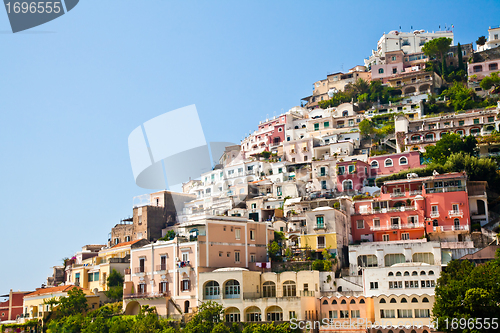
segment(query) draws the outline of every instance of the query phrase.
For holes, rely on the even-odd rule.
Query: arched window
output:
[[[337,302],[334,298],[331,304],[333,305],[338,303]]]
[[[396,299],[394,298],[393,297],[390,301],[390,303],[397,303]]]
[[[352,190],[353,188],[353,184],[352,180],[344,180],[342,183],[343,191]]]
[[[342,304],[346,304],[346,300],[342,300],[341,303]]]
[[[418,276],[418,273],[415,271],[413,271],[412,274],[412,276]]]
[[[386,254],[384,258],[385,263],[385,267],[389,267],[395,264],[401,263],[405,263],[406,261],[405,256],[402,254]]]
[[[288,280],[290,281],[285,281],[283,284],[283,296],[286,297],[295,297],[296,295],[296,285],[294,281]]]
[[[404,274],[404,276],[410,276],[409,272],[407,271],[405,271]]]
[[[380,303],[386,303],[386,300],[383,298],[381,298],[379,302]]]
[[[238,281],[236,280],[230,280],[225,283],[225,291],[224,298],[240,298],[240,285]]]
[[[353,298],[350,302],[350,304],[356,304],[355,300]]]
[[[399,161],[399,165],[407,165],[408,163],[408,162],[407,158],[403,156],[404,157],[400,157]]]
[[[326,299],[321,303],[324,304],[328,304],[328,300]]]
[[[399,270],[396,274],[396,276],[402,276],[402,274]]]
[[[410,302],[414,303],[418,303],[417,297],[416,299],[415,297],[411,299],[413,300]]]
[[[278,306],[271,306],[267,311],[267,321],[283,321],[283,310]]]
[[[420,274],[421,275],[426,275],[425,271],[421,271]]]
[[[394,276],[394,273],[393,272],[389,272],[388,275],[389,276]]]
[[[379,168],[379,164],[378,161],[375,160],[371,162],[371,168]]]
[[[431,269],[428,273],[428,275],[434,275],[434,273]]]
[[[429,302],[428,298],[424,297],[422,300],[423,303],[429,303]]]
[[[204,298],[207,299],[219,299],[220,297],[220,290],[219,283],[216,281],[210,281],[205,284],[205,293]]]
[[[342,115],[343,117],[347,117],[348,115],[348,111],[346,110],[344,111],[342,111]]]
[[[359,302],[359,304],[365,304],[365,300],[363,299],[362,298]]]
[[[384,163],[385,167],[392,167],[393,165],[393,160],[391,158],[387,158]]]
[[[401,303],[407,303],[407,302],[406,298],[403,297],[400,302]]]
[[[383,74],[384,73],[384,69],[383,68],[379,68],[378,72],[379,74]]]
[[[276,285],[275,283],[271,281],[268,281],[264,283],[262,289],[263,293],[263,297],[276,297]]]
[[[359,255],[357,259],[358,263],[358,267],[376,267],[378,266],[377,257],[374,255]]]
[[[227,309],[226,310],[225,312],[226,322],[239,322],[240,320],[240,314],[239,309],[234,307],[231,307]]]
[[[261,316],[261,312],[259,308],[255,306],[252,306],[245,311],[246,313],[247,322],[257,322],[262,320]]]
[[[413,262],[417,262],[426,263],[432,265],[434,265],[434,257],[433,253],[427,252],[423,253],[414,253],[412,257],[413,261]]]

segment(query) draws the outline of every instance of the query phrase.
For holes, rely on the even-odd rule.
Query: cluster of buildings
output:
[[[125,314],[137,314],[142,305],[155,306],[159,315],[187,320],[204,301],[216,301],[224,306],[224,318],[226,322],[321,321],[320,331],[338,331],[335,325],[350,325],[350,332],[366,332],[380,325],[376,332],[388,332],[405,322],[403,332],[430,333],[434,288],[441,272],[452,259],[488,260],[488,255],[479,255],[495,238],[495,234],[481,229],[490,222],[487,200],[487,182],[469,181],[465,172],[424,176],[410,172],[405,179],[386,181],[378,188],[377,178],[422,166],[421,154],[429,144],[434,144],[446,133],[485,136],[500,128],[500,106],[441,116],[424,117],[422,101],[444,84],[437,74],[425,70],[426,57],[421,50],[426,41],[440,37],[454,38],[451,31],[428,32],[417,30],[410,33],[394,31],[383,35],[365,66],[356,66],[347,73],[335,73],[314,84],[313,94],[305,99],[307,105],[293,108],[282,115],[261,121],[256,129],[238,145],[228,146],[213,169],[183,184],[181,193],[160,191],[133,198],[133,217],[121,221],[112,228],[106,244],[87,245],[60,266],[56,266],[45,287],[32,292],[10,292],[5,303],[0,303],[0,321],[22,321],[45,317],[52,309],[46,300],[65,296],[73,287],[84,290],[91,309],[107,301],[107,279],[114,269],[124,276],[123,309]],[[400,103],[377,105],[369,110],[359,110],[356,104],[346,103],[325,109],[318,108],[318,102],[329,98],[359,78],[401,88],[403,99]],[[389,153],[383,155],[371,154],[371,142],[360,135],[359,124],[363,119],[394,114],[395,132],[381,142]],[[471,44],[464,44],[462,50],[469,73],[487,59],[490,70],[494,47],[475,53]],[[313,262],[324,258],[326,250],[334,267],[327,271],[313,269]],[[480,150],[483,156],[496,155],[500,148],[490,144]],[[283,260],[271,261],[268,247],[274,241],[281,249],[272,256]],[[453,46],[447,59],[451,65],[458,61],[457,48]]]

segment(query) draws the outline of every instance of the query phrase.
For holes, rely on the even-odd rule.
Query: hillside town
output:
[[[333,72],[313,83],[310,97],[296,96],[299,104],[286,112],[260,121],[238,145],[227,146],[210,171],[182,183],[182,192],[163,190],[132,198],[131,216],[111,225],[107,244],[81,244],[81,251],[66,256],[63,263],[54,263],[53,272],[37,290],[15,291],[4,285],[0,302],[0,323],[5,331],[46,331],[61,300],[77,289],[85,296],[88,312],[120,301],[120,315],[137,316],[154,307],[155,315],[181,326],[193,320],[205,303],[221,305],[221,320],[229,331],[235,325],[278,323],[313,332],[435,333],[435,319],[446,316],[438,312],[438,281],[452,263],[468,261],[480,265],[496,260],[500,211],[498,188],[500,153],[500,37],[500,27],[489,27],[482,38],[462,44],[455,41],[453,31],[390,31],[374,42],[370,55],[346,72]]]

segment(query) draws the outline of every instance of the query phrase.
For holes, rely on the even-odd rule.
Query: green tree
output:
[[[477,145],[477,140],[473,136],[469,136],[462,138],[459,134],[453,133],[444,134],[440,140],[433,146],[427,146],[424,156],[428,159],[433,163],[442,164],[446,163],[448,157],[454,153],[463,152],[467,154],[473,154],[475,149]]]
[[[485,36],[481,36],[476,40],[476,44],[479,46],[485,45],[487,41]]]
[[[279,245],[276,241],[273,241],[272,243],[268,245],[268,254],[271,260],[274,261],[282,261],[281,251],[281,247]]]
[[[463,62],[463,58],[461,45],[459,42],[457,46],[458,60],[458,70],[465,70],[465,67]]]
[[[470,318],[498,318],[500,314],[500,305],[497,300],[500,299],[500,288],[499,284],[500,268],[497,250],[497,258],[482,265],[475,266],[467,260],[450,262],[437,281],[437,285],[435,289],[435,301],[432,312],[434,318],[437,322],[440,331],[451,332],[451,321],[455,318],[468,320]],[[483,332],[483,330],[472,330],[467,327],[460,332]],[[446,328],[445,321],[448,320],[449,325]]]
[[[59,306],[57,307],[57,311],[59,315],[65,317],[84,313],[89,309],[86,297],[84,293],[81,288],[75,287],[67,292],[67,297],[63,297],[59,299]]]
[[[482,80],[480,83],[481,88],[487,91],[494,87],[496,88],[500,86],[500,81],[499,72],[493,72],[495,73],[491,73],[491,75],[484,78]]]
[[[444,37],[433,39],[425,43],[421,50],[428,56],[431,57],[435,57],[443,63],[445,63],[444,58],[450,47],[452,39]],[[442,74],[444,75],[445,68],[442,64]]]
[[[375,130],[374,125],[372,121],[368,119],[363,119],[359,124],[359,128],[360,132],[363,137],[370,137],[370,139],[375,132]]]
[[[113,301],[119,301],[123,299],[123,287],[124,279],[122,275],[115,269],[113,269],[111,273],[109,275],[107,279],[108,290],[105,293],[106,296]]]
[[[453,106],[455,111],[465,110],[473,108],[478,104],[475,101],[476,94],[473,90],[466,87],[466,85],[460,82],[454,82],[452,86],[445,90],[441,95],[448,98],[447,106]]]
[[[188,332],[211,333],[214,328],[221,320],[223,313],[223,306],[213,301],[203,302],[198,311],[186,325],[185,330]],[[218,327],[219,332],[226,332],[224,331],[220,331],[221,327]]]

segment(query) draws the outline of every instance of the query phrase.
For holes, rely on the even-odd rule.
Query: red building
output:
[[[460,234],[469,232],[470,226],[470,215],[466,173],[451,173],[426,177],[417,177],[386,182],[382,188],[380,196],[374,199],[355,201],[355,213],[351,215],[352,235],[354,241],[368,240],[373,241],[392,241],[421,238],[426,234],[439,233],[440,238],[461,238]]]
[[[245,158],[249,158],[250,156],[262,153],[264,151],[272,151],[272,149],[280,145],[285,139],[285,126],[291,124],[292,118],[286,114],[283,114],[279,116],[269,120],[264,121],[259,124],[258,130],[252,133],[241,142],[241,150]]]
[[[9,294],[4,295],[0,295],[0,300],[7,298],[6,300],[0,303],[0,322],[5,321],[14,321],[18,318],[23,314],[23,297],[28,294],[32,292],[23,292],[19,291],[14,293],[11,289]]]
[[[386,155],[373,156],[369,158],[370,170],[370,177],[375,178],[399,172],[405,170],[421,167],[420,156],[420,151],[410,151],[406,152]]]
[[[367,184],[367,180],[369,176],[369,164],[363,161],[357,160],[353,160],[349,161],[343,161],[337,163],[337,190],[340,192],[347,192],[354,191],[359,192]]]

